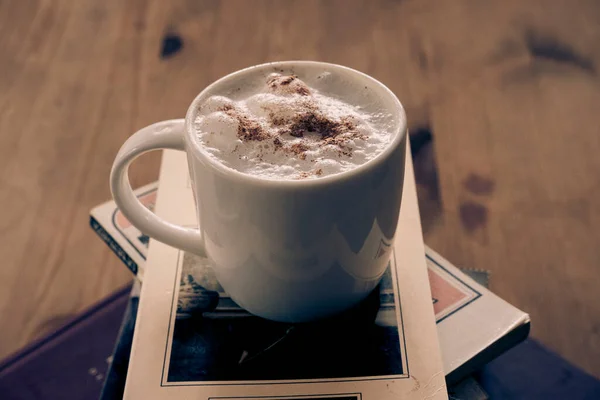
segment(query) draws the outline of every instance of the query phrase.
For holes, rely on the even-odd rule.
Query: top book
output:
[[[144,270],[142,290],[124,398],[165,399],[194,397],[214,399],[307,399],[445,399],[447,395],[424,252],[411,165],[408,160],[405,179],[405,189],[397,234],[400,239],[394,245],[388,276],[378,290],[357,307],[337,316],[316,322],[296,325],[269,321],[246,313],[235,306],[211,276],[208,261],[152,240]],[[171,222],[188,226],[197,225],[185,154],[171,151],[164,151],[155,213]]]

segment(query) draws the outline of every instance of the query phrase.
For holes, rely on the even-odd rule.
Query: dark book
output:
[[[0,399],[5,400],[63,399],[68,400],[82,400],[97,399],[99,395],[111,362],[115,343],[121,327],[125,310],[129,302],[131,287],[129,286],[120,290],[86,311],[53,333],[37,341],[0,363]]]

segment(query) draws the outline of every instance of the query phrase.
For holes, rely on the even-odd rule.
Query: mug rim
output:
[[[185,119],[185,135],[186,149],[190,150],[202,160],[204,164],[218,174],[243,183],[251,183],[267,187],[313,188],[319,186],[344,181],[365,173],[375,168],[381,164],[401,145],[407,134],[407,117],[403,106],[397,97],[388,87],[372,76],[346,66],[326,62],[298,60],[299,61],[279,61],[260,64],[241,69],[228,74],[218,79],[207,86],[194,98],[187,111]],[[320,66],[333,70],[342,70],[367,79],[375,86],[380,88],[397,107],[399,114],[399,121],[395,128],[394,137],[384,150],[368,161],[347,171],[312,179],[276,179],[260,177],[247,174],[225,165],[216,160],[207,153],[195,136],[193,125],[201,101],[212,88],[225,81],[257,69],[297,66],[297,65],[310,66]]]

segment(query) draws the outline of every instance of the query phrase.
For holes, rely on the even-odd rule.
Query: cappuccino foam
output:
[[[351,96],[332,89],[344,83],[328,72],[302,79],[294,74],[274,73],[256,78],[262,81],[229,91],[226,96],[214,95],[206,99],[200,106],[194,125],[198,139],[208,154],[219,163],[243,173],[268,179],[287,180],[317,178],[337,174],[351,170],[371,160],[383,151],[392,140],[390,129],[391,121],[365,86],[364,93],[351,92]],[[354,103],[347,102],[350,97]]]

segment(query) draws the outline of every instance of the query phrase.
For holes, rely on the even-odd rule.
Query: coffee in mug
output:
[[[391,141],[392,135],[389,128],[391,116],[372,94],[368,87],[360,88],[355,92],[339,97],[347,83],[335,78],[330,71],[317,71],[300,77],[294,74],[271,73],[265,77],[260,74],[252,81],[230,92],[211,96],[200,106],[193,126],[199,141],[209,155],[217,162],[243,173],[268,179],[282,180],[295,179],[313,179],[349,171],[376,157]]]

